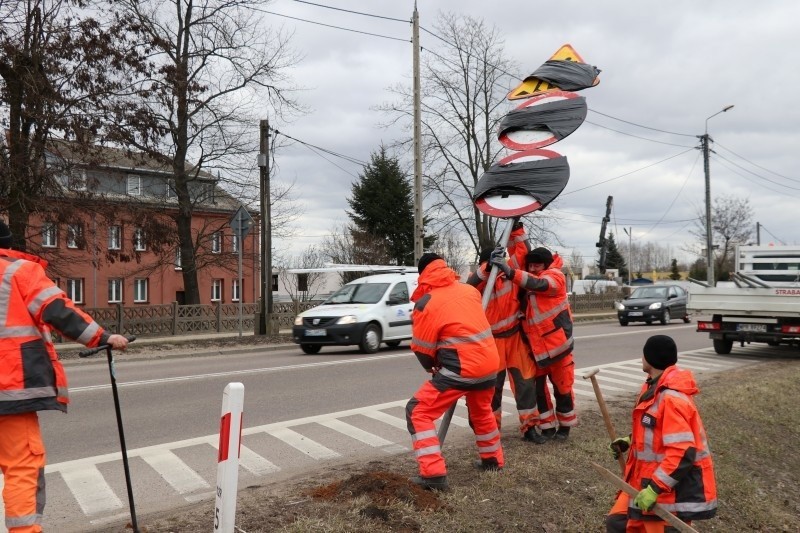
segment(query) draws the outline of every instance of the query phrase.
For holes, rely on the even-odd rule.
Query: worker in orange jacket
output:
[[[447,266],[442,258],[432,253],[425,253],[420,259],[418,265],[419,274],[418,285],[411,298],[415,303],[412,319],[412,334],[411,347],[421,365],[434,376],[422,385],[406,406],[406,420],[421,475],[411,478],[412,482],[426,489],[444,490],[448,488],[446,467],[434,421],[440,417],[462,397],[466,397],[470,425],[474,432],[482,469],[487,470],[500,470],[504,464],[500,435],[491,407],[492,396],[499,366],[499,358],[490,327],[481,304],[481,295],[475,288],[459,282],[457,274]]]
[[[552,439],[567,440],[571,427],[577,426],[577,415],[574,396],[573,323],[566,290],[566,279],[561,270],[563,262],[560,256],[543,247],[539,247],[526,254],[526,271],[511,268],[502,260],[493,260],[509,279],[527,291],[523,303],[525,310],[524,332],[530,345],[537,368],[536,386],[540,433],[533,432],[528,438],[539,445]],[[547,384],[548,377],[552,385],[555,402],[555,411]]]
[[[90,317],[75,307],[72,301],[45,275],[46,261],[35,256],[11,250],[12,236],[7,225],[0,220],[0,465],[4,478],[5,525],[10,533],[42,532],[40,524],[45,504],[45,451],[40,432],[37,411],[54,409],[66,412],[69,400],[65,373],[56,353],[51,336],[52,330],[89,347],[106,344],[125,350],[128,340],[121,335],[109,334]]]
[[[641,491],[632,499],[622,491],[606,519],[607,531],[614,533],[635,532],[660,533],[672,530],[667,523],[650,511],[656,503],[685,522],[715,517],[717,507],[716,485],[712,458],[703,424],[693,398],[699,391],[692,372],[676,366],[678,358],[676,344],[670,336],[656,335],[649,338],[643,347],[642,368],[648,377],[641,390],[633,411],[631,435],[613,440],[610,447],[615,456],[629,450],[625,471],[625,481]]]
[[[529,347],[521,334],[519,288],[501,272],[497,276],[485,313],[490,324],[500,358],[500,371],[497,378],[492,404],[493,411],[499,427],[501,426],[503,389],[507,372],[516,404],[519,418],[519,429],[525,440],[530,440],[530,436],[536,434],[535,427],[538,422],[538,415],[536,393],[536,368],[531,356]],[[512,268],[519,268],[525,264],[525,257],[530,248],[522,223],[516,222],[509,237],[508,250],[509,258],[507,264]],[[486,282],[489,276],[491,255],[498,252],[491,247],[481,251],[479,268],[468,278],[467,283],[474,286],[482,293],[486,290]],[[503,254],[502,248],[499,248],[499,255]]]

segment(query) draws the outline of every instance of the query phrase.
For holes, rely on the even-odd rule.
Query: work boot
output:
[[[523,439],[537,444],[543,444],[553,439],[556,432],[557,431],[553,428],[542,430],[541,434],[536,432],[535,427],[531,427],[523,434]]]
[[[413,476],[408,480],[426,490],[446,491],[449,487],[446,474],[443,476],[428,477],[418,476]]]
[[[560,427],[559,427],[554,436],[555,439],[560,441],[564,441],[568,438],[570,431],[570,427],[562,426]]]
[[[499,465],[496,458],[490,458],[486,459],[479,459],[475,460],[473,464],[475,468],[485,471],[501,471],[503,467]]]

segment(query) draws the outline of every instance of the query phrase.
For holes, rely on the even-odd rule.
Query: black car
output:
[[[687,307],[687,292],[681,287],[677,285],[653,285],[634,289],[630,296],[620,302],[615,302],[620,325],[627,326],[629,322],[643,321],[649,324],[657,320],[664,325],[669,324],[672,318],[680,318],[686,323],[690,322]]]

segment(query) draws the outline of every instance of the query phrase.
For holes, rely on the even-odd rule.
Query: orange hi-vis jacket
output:
[[[554,254],[554,260],[549,268],[536,275],[523,270],[514,270],[514,283],[528,290],[525,312],[526,316],[523,328],[528,338],[537,366],[544,368],[571,353],[573,348],[573,323],[567,296],[565,275],[560,270],[564,262],[558,254]]]
[[[645,383],[633,412],[631,444],[626,467],[626,480],[637,489],[642,489],[650,484],[659,495],[657,501],[662,507],[686,521],[711,518],[716,514],[717,502],[715,478],[712,458],[703,424],[693,399],[699,390],[691,371],[670,366],[662,374],[655,383]],[[644,512],[634,505],[631,497],[627,515],[632,519],[659,519],[654,514]]]
[[[495,337],[507,337],[518,331],[519,325],[519,308],[518,287],[510,280],[506,279],[503,273],[499,272],[485,313]],[[508,265],[515,269],[524,268],[525,262],[525,256],[529,250],[528,240],[524,228],[521,227],[511,232],[507,249],[509,256]],[[468,283],[476,287],[483,294],[489,275],[485,269],[484,263],[469,277]]]
[[[481,389],[493,387],[499,367],[499,357],[489,324],[481,305],[481,295],[474,287],[459,282],[457,274],[447,266],[443,260],[437,259],[428,265],[418,279],[418,286],[411,298],[415,303],[412,319],[412,334],[411,347],[424,369],[436,371],[432,383],[440,390],[455,388],[467,390]]]
[[[46,261],[32,255],[0,248],[0,415],[21,413],[52,409],[66,411],[69,400],[65,372],[59,360],[51,338],[51,328],[63,335],[91,347],[106,343],[109,336],[93,319],[75,307],[71,301],[45,274]]]

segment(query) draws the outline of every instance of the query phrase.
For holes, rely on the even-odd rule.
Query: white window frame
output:
[[[175,270],[182,270],[182,256],[181,249],[180,245],[178,245],[175,250],[175,257],[174,266]]]
[[[84,290],[84,280],[81,278],[75,278],[71,279],[66,279],[66,291],[67,296],[71,299],[73,303],[79,304],[83,304]]]
[[[232,282],[231,301],[234,302],[238,302],[239,300],[239,280],[237,279],[233,279]]]
[[[119,278],[110,278],[107,285],[108,291],[108,303],[123,303],[123,294],[124,286],[123,279]]]
[[[239,237],[238,232],[234,232],[232,236],[231,244],[231,253],[238,253],[239,249]]]
[[[112,225],[108,227],[108,239],[107,246],[109,250],[121,250],[122,246],[122,226],[118,225]]]
[[[145,237],[146,237],[144,230],[139,227],[135,227],[133,236],[134,250],[137,251],[146,251],[147,249],[146,241]]]
[[[72,249],[79,249],[78,240],[82,235],[83,231],[82,225],[78,224],[67,224],[67,236],[66,238],[67,248]]]
[[[211,296],[210,301],[215,302],[222,301],[222,297],[223,279],[212,279],[211,288]]]
[[[134,281],[134,303],[144,303],[148,302],[148,296],[149,282],[148,278],[135,278]]]
[[[222,252],[222,232],[218,231],[211,234],[211,253],[218,254]]]
[[[58,239],[57,224],[47,222],[42,225],[42,247],[51,248],[57,247],[58,243]]]
[[[127,194],[133,196],[142,196],[141,176],[135,175],[127,175]]]

